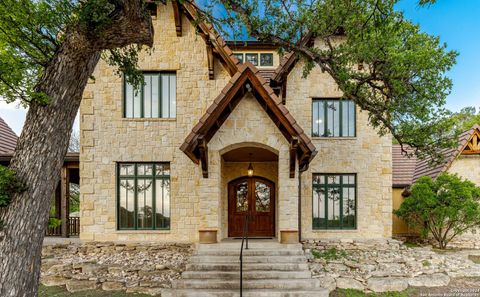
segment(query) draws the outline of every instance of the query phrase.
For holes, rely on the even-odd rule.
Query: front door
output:
[[[248,233],[249,237],[273,237],[275,233],[275,184],[267,179],[256,177],[242,177],[229,183],[228,200],[229,217],[228,222],[228,237],[242,237],[246,217],[249,215],[250,219],[248,225]]]

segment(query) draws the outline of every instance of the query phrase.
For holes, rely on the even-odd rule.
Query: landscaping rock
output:
[[[337,278],[336,280],[336,284],[337,288],[344,289],[352,289],[359,290],[363,291],[365,289],[364,285],[360,282],[352,278]]]
[[[329,292],[333,291],[338,287],[334,278],[330,276],[321,276],[323,277],[318,277],[321,287],[329,290]]]
[[[68,291],[73,293],[76,292],[96,289],[96,281],[82,280],[70,280],[66,282],[66,287]]]
[[[436,274],[425,275],[421,275],[414,278],[409,279],[408,284],[413,287],[435,287],[446,286],[448,285],[450,281],[450,277],[442,273],[434,273]]]
[[[367,283],[367,288],[375,292],[403,291],[408,288],[408,280],[405,278],[395,278],[391,277],[379,278],[373,277],[375,278],[370,278]]]
[[[49,275],[51,276],[47,276],[41,277],[40,281],[43,285],[48,286],[61,286],[65,285],[68,280],[68,279],[63,277],[54,275]]]
[[[125,284],[124,282],[116,281],[108,281],[102,283],[102,290],[107,291],[116,291],[125,290]]]

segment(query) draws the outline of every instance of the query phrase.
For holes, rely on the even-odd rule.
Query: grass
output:
[[[338,289],[334,291],[333,291],[330,296],[337,297],[409,297],[412,292],[411,288],[404,291],[398,292],[373,293],[366,293],[362,291],[358,290],[350,289]]]
[[[432,265],[431,264],[428,260],[424,260],[422,263],[422,264],[424,267],[428,267]]]
[[[39,288],[39,297],[151,297],[150,295],[130,293],[128,293],[121,291],[113,291],[91,290],[74,293],[70,293],[63,287],[47,287],[41,285]]]
[[[347,257],[348,254],[345,251],[341,250],[340,251],[335,248],[331,248],[329,249],[324,251],[320,251],[316,250],[315,249],[311,251],[314,258],[321,258],[327,260],[339,260],[339,259]]]
[[[469,260],[470,260],[477,264],[480,264],[480,255],[470,255],[468,256]]]
[[[412,242],[404,242],[404,245],[409,248],[413,248],[420,247],[420,245],[416,243]]]

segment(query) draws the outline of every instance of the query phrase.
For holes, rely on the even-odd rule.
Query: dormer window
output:
[[[239,62],[243,64],[244,62],[243,53],[234,53],[235,58],[237,58]]]
[[[245,55],[245,59],[246,61],[251,63],[255,66],[258,66],[258,53],[246,53]]]
[[[273,66],[273,54],[271,53],[261,53],[260,56],[260,66]]]

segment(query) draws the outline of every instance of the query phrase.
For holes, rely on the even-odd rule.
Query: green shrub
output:
[[[56,228],[60,226],[61,226],[62,222],[62,220],[57,218],[49,218],[48,227],[51,228]]]
[[[423,238],[430,234],[438,243],[439,249],[445,249],[448,243],[454,238],[470,229],[480,226],[480,187],[477,187],[473,182],[466,180],[462,180],[459,176],[446,173],[442,173],[434,180],[429,177],[422,177],[412,186],[410,196],[406,198],[399,209],[393,213],[406,221],[410,226],[421,229]]]
[[[322,258],[326,260],[339,260],[339,259],[347,257],[347,253],[345,251],[341,250],[340,251],[333,247],[327,250],[323,251],[321,251],[313,249],[311,252],[314,258]]]
[[[26,190],[26,187],[23,182],[18,179],[15,172],[7,167],[0,165],[0,207],[7,207],[10,202],[13,195],[17,193],[20,193]]]

